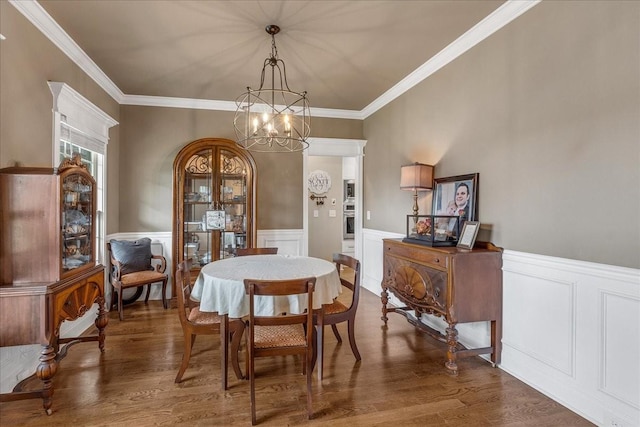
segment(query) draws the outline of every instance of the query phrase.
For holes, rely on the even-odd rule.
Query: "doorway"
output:
[[[310,147],[303,154],[303,192],[305,199],[303,206],[303,234],[305,255],[331,260],[332,252],[346,253],[361,259],[362,211],[362,169],[365,141],[323,138],[309,138]],[[319,199],[310,191],[307,181],[311,173],[324,167],[331,178],[331,188],[322,195],[327,198]],[[345,238],[345,221],[349,221],[349,231],[352,236]],[[314,201],[310,198],[314,195]]]

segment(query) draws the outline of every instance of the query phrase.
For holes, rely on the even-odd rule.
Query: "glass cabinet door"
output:
[[[219,194],[220,206],[224,210],[225,218],[225,227],[221,237],[222,243],[220,258],[235,256],[237,247],[243,248],[247,247],[246,231],[247,217],[246,201],[247,197],[246,166],[243,161],[233,153],[226,150],[221,150],[219,184]]]
[[[185,259],[191,259],[194,265],[203,265],[212,260],[211,250],[213,246],[211,239],[216,236],[207,231],[205,220],[207,211],[215,201],[212,192],[214,156],[214,149],[204,149],[192,155],[188,160],[184,168],[184,177],[183,216],[184,220],[183,227],[183,255]]]
[[[93,265],[94,255],[93,217],[94,207],[94,184],[90,178],[82,174],[72,173],[61,176],[62,197],[61,220],[61,235],[62,275],[73,270],[89,265]]]
[[[210,262],[235,256],[237,248],[244,248],[253,245],[255,241],[255,227],[253,215],[255,208],[255,165],[249,153],[238,147],[233,141],[222,139],[205,139],[192,142],[181,150],[174,163],[174,260],[175,264],[187,258],[192,261],[192,280],[200,268]]]

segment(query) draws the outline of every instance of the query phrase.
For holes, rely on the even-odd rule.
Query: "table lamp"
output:
[[[413,215],[418,216],[418,205],[417,201],[418,195],[418,191],[425,191],[433,188],[433,166],[416,162],[412,164],[403,166],[401,168],[401,176],[400,189],[405,190],[414,191],[413,200],[414,198],[413,211]]]

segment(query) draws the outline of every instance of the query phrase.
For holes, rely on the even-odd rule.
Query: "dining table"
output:
[[[335,263],[315,257],[272,254],[268,255],[255,255],[227,258],[208,263],[202,268],[194,284],[191,298],[199,302],[199,310],[205,312],[216,312],[220,315],[227,315],[231,319],[241,319],[249,316],[249,296],[245,293],[244,279],[273,280],[283,280],[316,277],[316,283],[314,288],[312,309],[317,312],[316,320],[317,336],[318,377],[322,378],[322,359],[323,355],[322,338],[324,332],[322,305],[331,304],[342,291],[340,279]],[[284,313],[299,314],[308,309],[306,296],[304,294],[287,296],[255,296],[255,314],[263,316],[274,316]],[[238,355],[242,331],[232,338],[231,349],[231,359],[234,369],[239,372]]]

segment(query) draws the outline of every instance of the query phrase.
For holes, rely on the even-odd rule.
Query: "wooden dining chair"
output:
[[[250,312],[247,326],[248,374],[250,382],[250,392],[252,425],[256,425],[255,380],[255,358],[268,356],[299,355],[303,356],[303,371],[306,375],[307,389],[307,413],[308,419],[312,419],[312,400],[311,385],[315,347],[314,343],[315,335],[313,324],[313,293],[316,281],[315,277],[287,280],[260,280],[244,279],[245,292],[249,295]],[[305,313],[269,316],[256,315],[256,298],[260,296],[285,296],[307,294],[307,309]]]
[[[193,346],[197,335],[220,335],[222,389],[226,391],[228,384],[227,380],[228,350],[229,337],[233,334],[242,332],[244,324],[239,318],[230,322],[227,315],[220,315],[216,313],[199,311],[198,302],[191,300],[191,292],[193,288],[190,277],[191,260],[185,260],[178,264],[175,276],[176,284],[178,312],[184,336],[184,351],[181,365],[175,379],[175,383],[180,383],[183,375],[188,366]],[[236,374],[240,380],[243,376],[236,371]]]
[[[332,259],[336,266],[340,280],[342,286],[346,288],[351,296],[348,306],[337,298],[330,304],[323,305],[323,325],[331,325],[334,334],[339,344],[342,340],[336,325],[343,322],[347,322],[347,328],[350,345],[356,361],[360,361],[361,357],[356,344],[355,335],[355,318],[359,300],[360,286],[360,262],[356,259],[350,256],[338,253],[334,253]],[[322,378],[323,367],[319,365],[319,373]],[[320,349],[324,349],[324,341],[319,346]],[[324,340],[324,333],[320,334],[322,340]],[[320,357],[321,365],[324,358]]]
[[[277,254],[279,248],[275,247],[268,247],[264,248],[236,248],[236,256],[246,256],[250,255],[269,254]]]

